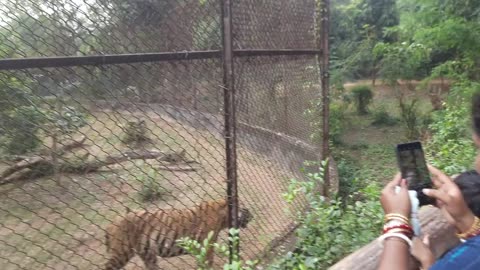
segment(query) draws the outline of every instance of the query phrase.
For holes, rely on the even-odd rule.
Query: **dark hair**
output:
[[[480,175],[474,170],[468,171],[463,173],[456,177],[454,181],[458,186],[467,204],[470,209],[476,216],[480,217]]]
[[[474,132],[480,137],[480,93],[477,93],[473,95],[472,100],[472,124]]]

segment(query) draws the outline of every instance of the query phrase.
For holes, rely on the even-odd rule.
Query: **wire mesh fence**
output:
[[[225,91],[225,34],[228,29],[222,22],[227,1],[213,0],[55,0],[28,1],[1,0],[0,11],[0,221],[0,264],[2,269],[118,269],[142,269],[156,263],[162,269],[192,269],[196,267],[194,257],[175,250],[173,241],[182,235],[199,239],[209,230],[220,231],[219,241],[226,241],[231,210],[223,200],[234,196],[226,186],[233,181],[238,184],[239,223],[246,208],[252,216],[241,233],[241,256],[246,259],[262,259],[280,239],[294,227],[294,211],[304,209],[304,203],[300,200],[290,206],[281,198],[292,178],[303,178],[300,169],[306,160],[319,160],[319,153],[311,136],[314,131],[304,114],[318,97],[320,91],[316,26],[318,19],[314,0],[232,1],[233,74],[235,93]],[[235,122],[228,122],[226,94],[234,98]],[[238,173],[232,180],[228,173],[227,162],[235,162]],[[233,125],[235,140],[226,137],[227,125]],[[214,267],[219,267],[227,259],[216,255]],[[129,222],[124,228],[114,229],[123,219]],[[235,153],[226,146],[230,142],[236,143]],[[149,214],[159,219],[149,222],[144,221]],[[123,248],[114,250],[114,237]]]

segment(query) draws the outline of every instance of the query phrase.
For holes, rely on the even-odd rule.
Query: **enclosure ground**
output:
[[[146,208],[152,210],[171,207],[182,208],[191,206],[203,200],[213,200],[224,196],[226,188],[224,166],[223,140],[207,132],[192,128],[168,118],[149,113],[144,117],[149,128],[148,134],[152,141],[141,147],[169,152],[185,149],[187,158],[198,162],[197,170],[189,172],[161,170],[158,160],[134,160],[111,166],[100,172],[85,174],[61,174],[59,186],[54,177],[29,180],[0,186],[0,241],[3,247],[0,251],[0,264],[3,269],[101,269],[106,260],[104,228],[117,216],[125,214],[125,206],[134,209]],[[242,232],[242,257],[253,258],[262,253],[273,238],[281,234],[292,221],[288,207],[281,195],[286,189],[289,179],[294,177],[289,170],[261,155],[240,147],[238,148],[239,166],[240,204],[252,210],[255,219]],[[122,152],[129,149],[121,141],[122,127],[118,125],[133,120],[134,116],[125,112],[92,114],[90,125],[80,130],[79,134],[87,137],[87,145],[78,155],[88,151],[91,159]],[[160,183],[163,191],[160,199],[154,202],[143,202],[139,196],[139,191],[150,176]],[[193,258],[188,255],[158,261],[162,269],[193,269],[195,265]],[[135,257],[125,269],[143,269],[143,263]],[[223,261],[217,258],[217,267]],[[45,141],[45,147],[49,148],[49,142]],[[225,240],[225,232],[220,236]],[[260,200],[258,196],[268,197]]]

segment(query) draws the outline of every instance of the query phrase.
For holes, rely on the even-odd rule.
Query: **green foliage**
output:
[[[194,48],[200,50],[215,49],[220,47],[221,42],[219,32],[220,34],[220,24],[217,17],[204,16],[201,20],[200,19],[197,23],[193,32],[194,44]]]
[[[77,108],[72,106],[62,106],[58,112],[54,108],[50,113],[50,121],[52,121],[57,130],[62,134],[69,134],[73,133],[79,129],[87,124],[87,115],[82,112]]]
[[[296,231],[298,240],[296,249],[272,265],[269,269],[326,269],[344,256],[364,245],[377,237],[382,225],[382,219],[383,213],[378,198],[380,190],[376,184],[368,184],[362,189],[347,196],[347,204],[340,198],[331,200],[327,200],[318,193],[314,188],[322,179],[327,164],[325,161],[317,174],[307,175],[307,182],[293,181],[285,197],[291,202],[298,196],[306,197],[309,204],[309,210],[307,214],[299,213],[301,226]],[[359,197],[366,198],[358,201]],[[361,197],[356,193],[362,193]]]
[[[384,80],[386,80],[391,86],[396,86],[397,80],[401,79],[406,80],[412,80],[417,78],[421,67],[427,63],[429,55],[429,49],[422,44],[414,43],[401,42],[392,44],[386,43],[378,43],[373,50],[374,54],[379,60],[380,70],[380,74]]]
[[[341,143],[341,136],[343,132],[346,118],[345,114],[348,104],[344,102],[331,102],[330,105],[330,116],[329,120],[330,134],[330,139],[332,143],[337,145]],[[322,110],[321,99],[316,99],[311,102],[310,108],[306,110],[304,114],[309,122],[311,127],[313,131],[310,137],[313,142],[317,144],[322,144],[322,132],[323,128],[322,123]]]
[[[427,147],[432,164],[440,168],[448,174],[455,174],[470,168],[476,155],[476,149],[471,139],[471,132],[469,128],[470,101],[466,101],[459,104],[449,103],[443,111],[435,112],[433,122],[430,126],[433,133],[432,138]]]
[[[209,265],[207,254],[209,249],[213,248],[216,253],[226,258],[230,258],[230,250],[228,246],[216,243],[212,243],[214,232],[210,232],[207,238],[201,242],[187,238],[183,238],[178,240],[177,244],[186,250],[186,251],[194,256],[197,262],[197,270],[209,270],[213,269]],[[223,268],[225,270],[253,270],[258,262],[256,261],[242,261],[237,251],[232,254],[232,263],[225,264]],[[229,231],[229,235],[228,239],[231,244],[232,242],[232,250],[236,251],[238,249],[240,241],[238,229],[231,228]]]
[[[345,115],[346,109],[345,111],[345,106],[339,103],[331,103],[330,106],[330,116],[329,120],[330,130],[330,138],[332,142],[332,143],[337,145],[341,143],[341,136],[343,133],[345,126],[346,117]]]
[[[147,128],[145,120],[139,120],[137,121],[131,121],[127,123],[126,127],[124,127],[124,131],[125,133],[122,139],[122,142],[128,145],[133,144],[137,144],[148,141],[149,139],[147,135]]]
[[[399,121],[396,117],[391,116],[386,110],[384,106],[377,108],[374,112],[372,125],[377,126],[392,126],[396,125]]]
[[[39,101],[31,92],[29,86],[30,82],[27,78],[16,77],[8,73],[2,73],[0,76],[0,147],[3,152],[7,154],[24,154],[33,151],[40,145],[41,141],[37,134],[47,119],[46,115],[42,109],[37,105]]]
[[[408,140],[415,140],[419,139],[420,133],[420,119],[418,110],[417,105],[418,100],[415,99],[410,101],[406,101],[403,99],[399,99],[399,105],[401,113],[401,118],[403,123],[405,127],[405,135]]]
[[[7,153],[5,154],[16,155],[24,154],[34,150],[42,143],[37,134],[40,129],[42,124],[46,122],[46,117],[39,109],[32,106],[19,106],[19,107],[7,112],[3,112],[0,116],[3,118],[0,127],[0,132],[1,136],[0,147]]]
[[[142,175],[138,178],[142,185],[141,189],[139,191],[139,195],[142,200],[147,202],[147,201],[151,202],[160,199],[163,195],[167,194],[167,190],[161,186],[164,182],[165,176],[154,169],[151,169],[147,172],[142,172]]]
[[[373,99],[373,93],[370,87],[365,85],[358,85],[360,86],[356,86],[351,90],[354,102],[356,105],[358,114],[363,115],[368,113],[368,107],[372,101]]]
[[[397,26],[399,18],[395,0],[350,0],[348,1],[333,1],[331,4],[331,25],[332,49],[331,53],[332,71],[333,79],[337,78],[340,80],[354,80],[360,78],[371,77],[375,77],[377,72],[377,61],[372,51],[376,43],[380,41],[387,42],[393,38],[384,31],[385,27]]]

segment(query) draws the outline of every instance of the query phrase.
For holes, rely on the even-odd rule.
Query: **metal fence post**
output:
[[[229,210],[229,228],[238,228],[238,210],[237,175],[236,139],[236,117],[234,79],[233,45],[232,26],[232,4],[231,0],[221,0],[222,10],[222,38],[223,42],[222,47],[223,75],[224,103],[224,110],[225,124],[224,131],[226,151],[227,194]],[[229,245],[230,249],[230,262],[232,261],[234,252],[238,252],[238,246],[234,247],[230,241]]]
[[[322,0],[320,4],[320,20],[321,26],[320,32],[321,43],[320,41],[321,57],[320,66],[321,72],[322,102],[322,114],[323,118],[322,135],[322,159],[325,160],[329,157],[330,152],[329,145],[329,113],[330,115],[329,106],[330,102],[329,97],[330,93],[329,92],[329,33],[330,23],[329,19],[330,15],[330,0]],[[326,197],[329,197],[330,189],[329,169],[325,170],[324,188],[323,192]]]

